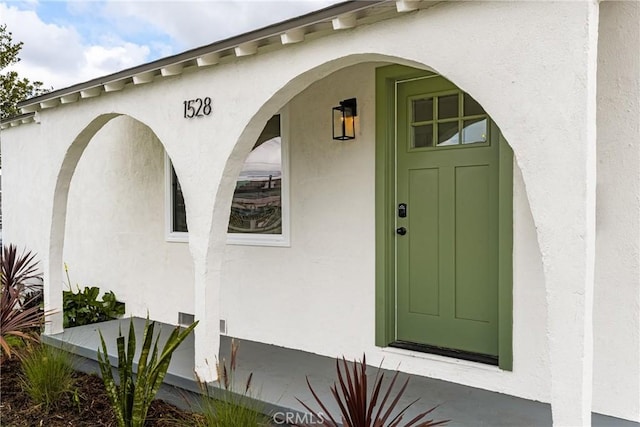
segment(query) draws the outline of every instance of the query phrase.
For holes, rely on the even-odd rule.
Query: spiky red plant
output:
[[[321,425],[327,427],[339,427],[336,417],[341,419],[341,424],[345,427],[399,427],[404,415],[409,408],[418,401],[418,398],[398,411],[398,404],[408,385],[409,377],[396,393],[393,389],[400,372],[396,371],[388,385],[383,387],[384,372],[378,367],[370,397],[368,391],[366,358],[363,354],[362,362],[354,361],[351,370],[345,358],[335,360],[338,379],[330,389],[334,398],[340,409],[339,414],[332,414],[318,396],[307,378],[307,384],[315,400],[322,410],[317,412],[299,399],[297,399],[306,409],[315,415],[315,425]],[[406,427],[426,427],[442,425],[449,421],[422,420],[437,407],[435,407],[417,415],[401,426]]]
[[[35,254],[30,251],[25,250],[19,255],[16,245],[11,244],[2,248],[0,264],[1,272],[1,278],[0,283],[3,289],[9,286],[15,288],[27,293],[30,293],[42,291],[42,275],[38,268],[38,262]]]
[[[41,275],[38,271],[38,264],[34,254],[29,251],[24,251],[19,255],[15,245],[11,244],[3,248],[0,261],[0,346],[7,357],[11,357],[13,352],[11,346],[5,339],[9,336],[15,336],[24,339],[37,341],[39,329],[43,322],[45,314],[39,305],[33,303],[41,297],[42,289]]]

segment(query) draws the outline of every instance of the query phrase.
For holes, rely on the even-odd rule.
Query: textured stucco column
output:
[[[214,271],[208,270],[206,260],[203,256],[194,257],[195,265],[195,293],[195,318],[200,322],[195,330],[194,364],[196,373],[200,379],[209,382],[217,380],[215,365],[216,359],[219,353],[220,343],[219,323],[220,317],[220,287],[221,283],[220,270]]]
[[[56,241],[49,240],[49,252],[42,255],[42,261],[44,285],[44,309],[48,312],[53,312],[47,318],[45,324],[45,335],[51,335],[63,332],[63,315],[62,306],[63,302],[62,293],[62,271],[56,260],[62,259],[62,241],[56,239]]]
[[[577,95],[586,106],[575,121],[582,129],[577,132],[581,137],[569,143],[568,152],[562,158],[566,166],[564,172],[558,173],[558,186],[565,191],[565,198],[560,198],[557,190],[549,188],[549,209],[545,217],[541,218],[541,246],[546,279],[548,310],[548,333],[551,368],[551,399],[553,423],[558,426],[586,426],[591,424],[593,361],[593,311],[595,236],[596,144],[596,76],[598,20],[598,3],[592,2],[582,11],[585,15],[586,61],[587,73],[576,77],[578,90]]]
[[[204,175],[195,173],[189,177],[184,175],[181,183],[187,209],[187,219],[189,226],[189,246],[194,262],[194,309],[195,319],[200,322],[195,329],[194,360],[194,369],[200,380],[209,382],[217,380],[215,365],[220,350],[220,333],[219,324],[220,320],[221,256],[212,256],[210,246],[219,247],[224,247],[224,236],[217,236],[213,244],[210,235],[211,214],[212,204],[202,202],[204,198],[203,190],[215,193],[218,186],[218,180],[213,179],[206,184],[201,180]],[[177,170],[181,167],[176,165]]]
[[[183,140],[198,141],[207,141],[212,128],[221,127],[219,123],[211,124],[201,120],[172,128],[165,138],[169,153],[174,162],[174,167],[179,177],[185,202],[189,235],[189,248],[194,264],[194,314],[199,323],[195,330],[194,367],[199,379],[209,382],[217,379],[215,366],[220,348],[221,293],[222,279],[221,273],[231,199],[235,185],[235,175],[232,183],[227,181],[226,197],[220,197],[221,180],[223,165],[235,142],[235,137],[216,139],[215,144],[203,144],[198,151],[176,149],[174,142]]]
[[[598,163],[596,267],[594,301],[594,394],[593,411],[640,422],[640,327],[640,264],[640,54],[640,2],[605,1],[600,3],[598,62]]]

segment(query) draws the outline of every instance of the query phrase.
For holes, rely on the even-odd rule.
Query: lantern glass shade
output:
[[[339,106],[332,108],[333,120],[333,140],[348,140],[355,139],[355,117],[357,114],[356,98],[341,101]]]

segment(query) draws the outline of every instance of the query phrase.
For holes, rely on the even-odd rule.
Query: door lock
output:
[[[398,206],[398,217],[403,218],[407,217],[407,204],[405,203],[400,203]]]
[[[405,227],[400,227],[396,229],[397,234],[403,236],[407,233],[407,231]]]

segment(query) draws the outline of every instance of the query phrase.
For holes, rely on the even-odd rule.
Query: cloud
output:
[[[291,1],[265,1],[231,0],[217,1],[173,1],[169,2],[157,1],[136,1],[128,2],[110,1],[105,5],[104,12],[114,23],[118,23],[120,30],[133,36],[142,32],[164,32],[174,40],[177,51],[189,49],[214,42],[322,8],[337,2],[337,0]]]
[[[72,27],[63,27],[42,22],[34,10],[21,10],[16,7],[12,7],[0,3],[0,13],[3,17],[8,29],[13,35],[13,41],[24,43],[19,55],[23,62],[27,62],[36,67],[44,67],[48,66],[55,68],[71,61],[78,56],[82,49],[80,36]]]
[[[45,23],[37,13],[37,5],[24,9],[4,3],[0,3],[0,15],[13,35],[13,41],[24,43],[19,55],[21,61],[9,68],[34,81],[42,81],[45,87],[62,88],[140,64],[147,61],[151,50],[148,46],[123,41],[116,36],[104,37],[100,44],[88,44],[74,26]]]
[[[91,46],[84,51],[84,56],[86,63],[82,71],[88,75],[99,76],[108,74],[112,72],[136,66],[144,62],[148,57],[150,50],[147,46],[142,46],[129,43],[125,43],[121,46],[117,46],[109,48],[102,46]]]

